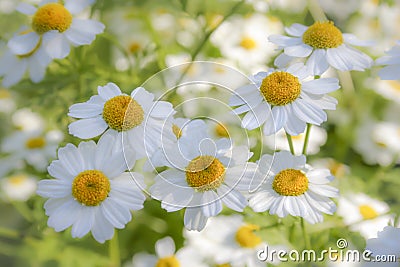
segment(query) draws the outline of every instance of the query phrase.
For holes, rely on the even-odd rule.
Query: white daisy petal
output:
[[[292,46],[297,45],[302,43],[302,39],[300,38],[296,38],[279,35],[273,35],[275,34],[268,36],[268,40],[271,42],[280,46]]]
[[[285,54],[286,53],[281,53],[280,55],[276,57],[274,61],[274,65],[275,65],[279,68],[286,68],[294,58]]]
[[[322,75],[329,67],[328,60],[327,62],[326,55],[326,50],[324,49],[315,49],[311,55],[308,59],[306,63],[306,67],[308,68],[309,72],[313,74],[314,75]]]
[[[48,172],[52,177],[60,179],[71,180],[74,178],[75,171],[66,169],[62,163],[58,160],[56,160],[52,162],[48,168]]]
[[[105,216],[102,212],[96,212],[93,224],[91,231],[95,240],[99,242],[99,243],[103,243],[107,240],[113,239],[112,238],[114,234],[114,229],[111,223],[108,222]]]
[[[175,251],[175,244],[172,238],[170,237],[166,237],[162,239],[157,241],[155,245],[155,247],[156,253],[159,258],[163,258],[168,257],[174,255]]]
[[[352,45],[359,46],[372,46],[376,44],[376,42],[371,40],[363,40],[359,39],[353,34],[343,33],[342,35],[344,39],[345,43],[348,43]]]
[[[309,93],[316,94],[324,94],[332,92],[340,88],[338,79],[336,78],[323,78],[321,79],[314,80],[303,82],[302,85],[302,89],[307,92]]]
[[[300,44],[298,45],[285,47],[284,50],[285,54],[292,57],[306,57],[310,55],[313,50],[314,49],[310,46],[306,44]]]
[[[241,194],[237,191],[226,186],[227,185],[222,184],[217,190],[218,195],[220,196],[223,203],[231,209],[240,212],[244,211],[243,210],[247,205],[248,204],[246,198]]]
[[[142,87],[139,87],[132,91],[131,96],[132,97],[141,105],[145,112],[151,111],[150,110],[153,104],[154,96],[154,95],[148,92]]]
[[[297,117],[302,120],[313,124],[319,125],[323,122],[326,121],[327,117],[326,113],[323,110],[319,109],[304,101],[297,101],[292,103],[292,107],[295,112]]]
[[[61,59],[67,57],[70,51],[70,46],[67,39],[60,33],[57,31],[50,31],[43,34],[43,41],[46,51],[51,58],[57,59]]]
[[[97,34],[102,33],[104,29],[104,25],[100,22],[88,19],[78,19],[74,18],[69,29],[65,31],[65,35],[72,44],[76,46],[83,45],[87,45],[91,44],[94,40]]]
[[[72,14],[77,14],[83,11],[83,10],[94,2],[93,0],[82,0],[78,1],[65,1],[64,7]]]
[[[176,111],[174,111],[172,104],[168,102],[164,101],[158,101],[154,103],[154,104],[149,115],[156,118],[166,118],[176,113]]]
[[[59,149],[58,152],[58,156],[60,161],[63,165],[65,169],[69,171],[75,176],[84,170],[84,162],[82,157],[78,150],[75,146],[71,144],[68,144],[64,147]]]
[[[251,196],[249,200],[249,206],[256,212],[263,212],[269,210],[275,200],[274,196],[269,192],[267,191],[259,191]]]
[[[272,115],[274,127],[274,133],[275,133],[285,125],[287,120],[287,116],[286,109],[283,107],[275,106],[277,107],[272,108]],[[264,133],[267,135],[269,134]]]
[[[328,185],[310,185],[309,187],[310,191],[317,193],[319,195],[329,197],[338,197],[339,195],[339,191],[338,189]]]
[[[77,218],[72,227],[71,232],[72,237],[77,238],[75,237],[80,238],[84,236],[89,232],[92,227],[94,223],[95,213],[97,209],[95,209],[91,207],[82,206],[81,209],[81,214],[84,212],[85,216],[81,216]]]
[[[218,196],[214,191],[210,190],[211,191],[205,191],[202,195],[202,205],[203,214],[207,217],[212,217],[218,215],[222,210],[222,204]]]
[[[207,222],[208,218],[204,215],[201,207],[189,207],[185,209],[184,222],[186,229],[191,230],[201,231],[205,226]]]
[[[304,132],[306,127],[306,123],[295,116],[288,116],[288,118],[284,127],[285,131],[290,135],[296,136]],[[292,110],[293,110],[292,106],[290,105],[288,108]]]
[[[65,202],[60,206],[58,206],[56,210],[53,211],[49,218],[47,223],[50,227],[54,228],[56,232],[62,231],[69,227],[70,226],[79,218],[81,206],[74,200],[73,199],[69,199],[69,200]]]
[[[285,27],[285,31],[290,35],[297,37],[301,37],[303,34],[308,28],[307,26],[301,24],[295,23],[289,27]]]
[[[76,118],[88,118],[96,116],[102,113],[103,109],[101,105],[85,103],[79,103],[72,105],[69,109],[69,111],[68,116]]]
[[[17,11],[23,14],[28,15],[33,15],[36,11],[37,9],[32,5],[25,3],[19,3],[17,7],[16,8]]]
[[[120,89],[116,84],[112,83],[108,83],[104,86],[98,86],[97,90],[100,97],[105,101],[106,101],[114,97],[122,94],[121,90]]]
[[[28,32],[30,33],[15,36],[9,40],[8,44],[7,44],[10,49],[14,54],[19,55],[25,55],[33,51],[36,47],[40,40],[40,36],[35,32]]]
[[[38,182],[38,185],[37,194],[43,197],[48,198],[63,198],[71,194],[71,184],[70,182],[57,179],[46,179]]]
[[[100,116],[97,116],[99,117],[83,119],[73,122],[68,126],[69,130],[69,133],[74,136],[84,139],[87,139],[95,137],[103,133],[108,127],[108,126]]]
[[[110,198],[107,198],[100,206],[101,211],[109,222],[116,228],[120,229],[124,228],[125,224],[131,220],[131,214],[128,209],[121,207],[121,205],[114,201]]]
[[[328,214],[332,215],[336,210],[336,206],[335,203],[328,198],[327,197],[319,196],[318,194],[311,192],[306,192],[308,193],[304,194],[310,204],[317,209],[322,212]]]
[[[267,103],[263,102],[265,103],[261,103],[256,107],[252,110],[246,114],[242,121],[242,127],[248,129],[248,130],[252,130],[261,126],[271,115],[270,111],[270,107]]]

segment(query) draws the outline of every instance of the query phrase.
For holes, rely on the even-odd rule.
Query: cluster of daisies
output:
[[[70,46],[78,46],[91,44],[95,38],[97,34],[102,33],[105,27],[102,23],[91,19],[84,19],[77,15],[81,13],[95,1],[93,0],[76,1],[72,0],[59,1],[55,0],[42,0],[37,7],[23,2],[16,7],[18,11],[30,17],[31,21],[30,25],[22,28],[7,42],[7,49],[0,58],[0,74],[3,78],[3,86],[9,87],[17,83],[23,78],[25,73],[29,72],[30,79],[34,82],[39,82],[44,78],[46,70],[53,59],[61,59],[67,57],[70,52]]]

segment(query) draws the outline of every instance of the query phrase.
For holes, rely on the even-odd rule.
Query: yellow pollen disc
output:
[[[224,263],[226,264],[216,264],[215,267],[230,267],[232,266],[228,263]]]
[[[175,124],[172,125],[172,130],[177,139],[179,139],[182,135],[182,130]]]
[[[297,77],[287,72],[273,72],[273,73],[264,78],[260,87],[260,90],[265,99],[269,104],[277,106],[281,106],[289,104],[294,101],[300,96],[301,90],[301,85]]]
[[[160,258],[156,264],[156,266],[154,267],[180,267],[180,263],[176,257],[174,256],[170,256],[168,257]]]
[[[323,22],[316,22],[305,31],[302,38],[304,43],[309,45],[314,48],[319,49],[335,48],[343,44],[343,37],[341,31],[336,27],[332,21],[327,21]]]
[[[186,179],[188,184],[192,187],[201,192],[216,189],[222,184],[224,180],[225,168],[221,162],[215,157],[205,155],[207,156],[200,156],[194,159],[190,162],[186,168]]]
[[[125,95],[120,95],[112,98],[107,101],[104,105],[102,117],[109,126],[111,128],[117,131],[126,131],[135,127],[139,125],[143,122],[144,116],[144,112],[141,106],[133,99],[129,96]]]
[[[375,209],[368,205],[360,205],[359,208],[360,213],[365,220],[377,218],[378,214],[375,210]]]
[[[8,90],[4,89],[0,89],[0,99],[6,99],[11,98],[11,94]]]
[[[222,137],[229,137],[229,134],[225,126],[226,125],[224,125],[220,123],[218,123],[215,127],[215,132],[217,136]]]
[[[84,205],[89,206],[96,206],[106,199],[110,190],[110,184],[109,180],[101,171],[95,170],[87,170],[78,174],[75,178],[72,184],[72,196],[79,202]]]
[[[42,137],[35,137],[28,139],[25,144],[26,148],[31,149],[36,149],[43,148],[46,144],[46,140]]]
[[[272,184],[272,188],[279,194],[285,196],[298,196],[304,194],[308,189],[308,180],[304,173],[299,170],[291,169],[286,169],[281,171],[276,175]]]
[[[251,50],[255,48],[256,48],[257,44],[255,40],[249,37],[243,37],[241,41],[240,42],[240,46],[245,49],[247,50]]]
[[[249,248],[253,248],[260,244],[262,241],[260,237],[254,234],[254,230],[259,230],[259,226],[251,224],[247,224],[239,228],[237,232],[236,231],[235,239],[240,246],[242,247]]]
[[[130,53],[135,54],[133,53],[137,53],[141,48],[141,45],[139,44],[140,43],[134,42],[130,44],[128,49]]]
[[[20,175],[15,175],[8,178],[8,181],[13,185],[20,185],[24,183],[24,181],[26,181],[28,177],[29,176],[22,174],[18,174]]]
[[[70,26],[72,22],[72,15],[62,4],[58,3],[48,3],[39,8],[34,15],[32,21],[32,27],[35,32],[42,34],[51,30],[56,30],[61,33],[67,30]]]

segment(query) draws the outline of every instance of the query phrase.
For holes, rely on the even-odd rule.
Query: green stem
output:
[[[16,230],[3,227],[0,227],[0,237],[8,238],[17,239],[21,236],[20,235]]]
[[[308,0],[308,8],[312,17],[313,17],[314,21],[326,21],[327,19],[327,18],[324,12],[320,6],[318,2],[318,0]]]
[[[310,132],[312,125],[313,124],[307,123],[307,127],[305,137],[304,143],[302,151],[302,154],[305,155],[307,154],[307,149],[309,141]]]
[[[290,150],[290,151],[292,154],[293,155],[295,154],[293,145],[292,136],[287,133],[286,134],[286,135],[288,142]]]
[[[20,214],[25,219],[29,222],[33,222],[33,217],[32,212],[26,204],[25,202],[13,201],[12,204],[15,208]]]
[[[305,249],[310,250],[311,248],[309,236],[308,237],[305,225],[304,218],[301,218],[301,225],[303,236],[304,241],[305,245]]]
[[[119,240],[118,236],[118,232],[115,228],[114,236],[109,242],[109,255],[112,267],[119,267],[121,266],[120,255]]]

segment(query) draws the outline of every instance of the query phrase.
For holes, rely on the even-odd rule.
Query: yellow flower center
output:
[[[141,106],[133,99],[129,96],[124,95],[120,95],[114,97],[110,99],[104,104],[103,113],[103,118],[109,127],[117,131],[126,131],[135,127],[139,125],[143,122],[144,118],[144,112]]]
[[[222,123],[218,123],[215,127],[215,134],[220,137],[229,137],[229,134],[226,128]]]
[[[291,169],[286,169],[281,171],[276,175],[272,184],[272,188],[279,194],[285,196],[297,196],[301,195],[308,190],[308,180],[304,173],[299,170]]]
[[[136,42],[132,42],[129,46],[128,50],[129,50],[130,53],[134,54],[138,52],[141,48],[141,45],[140,44]]]
[[[0,89],[0,99],[6,99],[11,98],[11,95],[9,91],[5,89]]]
[[[172,130],[177,139],[179,139],[182,135],[182,130],[175,124],[172,125]]]
[[[87,170],[78,174],[75,178],[72,184],[72,196],[79,202],[84,205],[89,206],[96,206],[106,199],[110,190],[110,183],[108,178],[101,171],[97,170]]]
[[[219,160],[212,156],[206,156],[200,156],[194,159],[190,162],[186,168],[186,179],[188,184],[192,187],[201,192],[216,189],[222,184],[224,180],[225,168]]]
[[[18,174],[20,175],[15,175],[8,178],[8,180],[11,184],[15,186],[22,185],[28,178],[28,176],[24,174]]]
[[[72,15],[62,4],[58,3],[48,3],[39,8],[34,15],[32,21],[32,26],[33,30],[40,34],[53,30],[57,30],[61,33],[67,30],[70,26],[72,22]]]
[[[255,230],[259,230],[259,226],[251,224],[246,224],[238,229],[237,233],[236,231],[235,239],[240,246],[242,247],[249,248],[253,248],[257,246],[262,242],[261,238],[254,233]]]
[[[176,257],[174,256],[170,256],[168,257],[160,258],[156,264],[156,266],[154,267],[180,267],[180,263]]]
[[[303,35],[303,42],[313,47],[313,48],[320,49],[335,48],[343,44],[343,37],[341,31],[336,27],[332,21],[327,21],[323,22],[316,22],[305,31]]]
[[[223,263],[225,264],[216,264],[215,267],[230,267],[232,266],[228,263]]]
[[[359,208],[360,213],[365,220],[373,219],[377,217],[378,215],[374,208],[368,205],[360,205]]]
[[[296,100],[300,96],[301,90],[301,85],[297,77],[287,72],[273,72],[273,73],[264,78],[261,85],[260,90],[266,101],[272,105],[281,106],[286,105]]]
[[[243,37],[241,41],[240,42],[240,46],[245,49],[247,50],[251,50],[255,48],[256,48],[257,44],[255,40],[249,37]]]
[[[26,148],[31,149],[38,149],[43,148],[46,144],[46,140],[42,137],[33,137],[28,139],[25,144]]]

